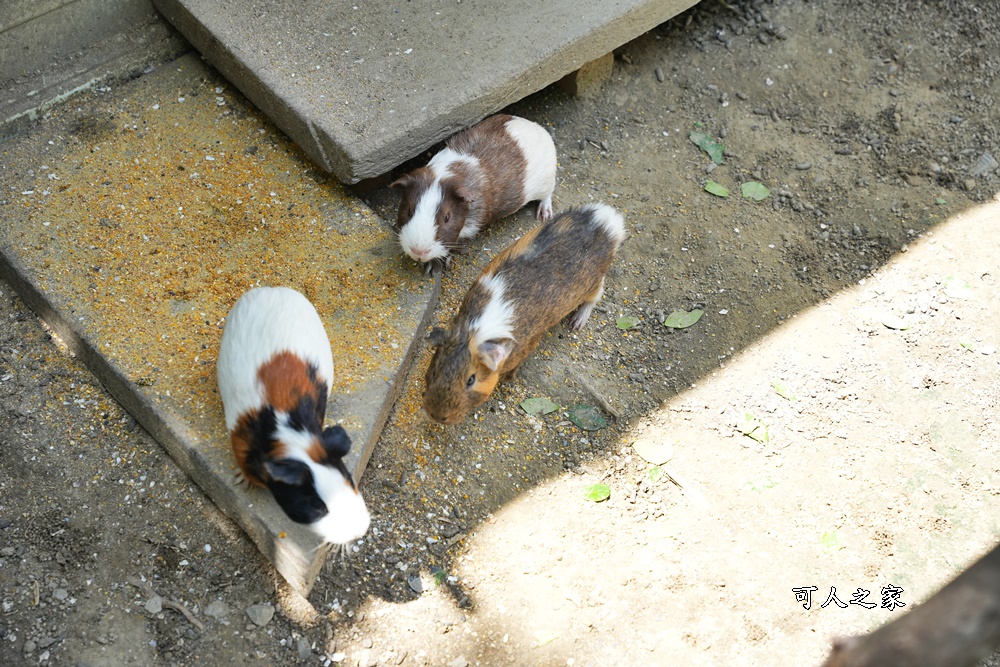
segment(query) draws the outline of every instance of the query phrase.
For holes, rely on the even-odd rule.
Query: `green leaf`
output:
[[[965,299],[973,297],[973,291],[970,285],[962,279],[952,276],[946,276],[943,282],[944,286],[944,293],[951,298]]]
[[[559,638],[561,634],[557,632],[539,630],[534,633],[537,641],[536,648],[543,646]]]
[[[770,190],[765,186],[758,182],[747,182],[742,184],[741,188],[741,192],[744,197],[752,200],[759,201],[766,199],[770,194]]]
[[[886,315],[882,317],[882,326],[888,329],[894,329],[897,331],[905,331],[910,328],[909,323],[901,317],[897,317],[894,315]]]
[[[704,190],[709,193],[724,198],[729,197],[729,190],[722,185],[710,179],[705,182]]]
[[[658,465],[651,467],[648,471],[647,476],[650,482],[657,482],[663,475],[663,470]]]
[[[536,397],[526,399],[519,404],[522,410],[529,415],[543,415],[548,414],[559,409],[559,405],[546,398],[541,398]]]
[[[594,502],[602,502],[610,497],[610,488],[607,484],[600,483],[588,485],[584,488],[584,495],[585,499]]]
[[[703,132],[690,132],[689,139],[709,155],[713,162],[719,165],[723,164],[723,159],[724,145],[714,139],[709,135]]]
[[[701,319],[704,310],[696,309],[691,311],[675,310],[665,319],[664,326],[677,329],[683,329],[691,326]]]
[[[640,438],[633,443],[633,447],[638,455],[644,460],[649,463],[658,466],[664,464],[672,458],[674,452],[672,444],[649,438]]]
[[[833,554],[845,547],[839,536],[835,530],[831,530],[823,532],[820,539],[822,550],[828,554]]]
[[[959,345],[963,348],[974,352],[974,344],[971,340],[967,339],[959,339]]]
[[[639,317],[630,315],[626,315],[618,318],[616,325],[618,329],[627,330],[635,327],[640,321]]]
[[[432,576],[434,581],[434,585],[437,586],[443,585],[447,578],[447,573],[442,569],[437,569],[436,571],[432,571]]]
[[[759,442],[766,444],[769,440],[769,435],[767,426],[750,412],[744,412],[741,418],[737,424],[737,429],[743,434]]]
[[[588,431],[598,430],[606,427],[607,423],[600,413],[595,407],[579,404],[568,408],[568,417],[571,422],[581,429]]]
[[[753,491],[759,491],[775,487],[777,483],[768,477],[756,480],[750,480],[744,484],[743,488]]]
[[[771,385],[778,395],[791,401],[797,400],[797,397],[785,383],[780,380],[776,380],[771,382]]]
[[[882,324],[889,329],[898,330],[907,330],[910,328],[910,324],[906,322],[903,318],[888,314],[882,318]]]
[[[935,203],[938,205],[945,205],[947,204],[947,200],[939,197],[935,199]]]

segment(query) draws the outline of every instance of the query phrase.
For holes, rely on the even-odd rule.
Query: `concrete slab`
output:
[[[336,376],[327,418],[342,421],[355,442],[349,464],[359,478],[404,378],[416,338],[437,299],[437,284],[399,254],[391,228],[324,174],[198,57],[186,56],[109,94],[91,93],[3,147],[0,175],[2,274],[84,360],[120,402],[161,443],[222,510],[239,523],[294,588],[307,595],[326,554],[309,532],[287,520],[266,491],[239,489],[215,380],[215,362],[225,314],[241,293],[255,285],[289,285],[308,295],[322,316],[333,347]]]
[[[573,0],[463,0],[408,2],[401,0],[358,0],[348,3],[332,3],[327,0],[257,0],[249,5],[241,0],[154,0],[154,4],[202,53],[319,164],[348,184],[380,175],[468,125],[552,83],[695,4],[696,0],[626,0],[581,4]]]
[[[191,49],[190,45],[157,14],[149,0],[7,0],[0,4],[0,141],[14,135],[47,110],[83,90],[101,86],[106,87],[134,77],[161,62],[172,60]]]

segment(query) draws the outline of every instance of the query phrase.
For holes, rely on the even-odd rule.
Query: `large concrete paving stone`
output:
[[[202,53],[320,165],[349,184],[384,173],[473,122],[535,92],[692,6],[697,0],[625,0],[581,3],[574,0],[418,0],[355,0],[348,2],[317,0],[154,0],[154,4]]]
[[[258,285],[289,285],[308,295],[322,316],[334,353],[335,379],[327,419],[340,420],[355,442],[348,465],[359,479],[405,375],[416,338],[437,298],[436,284],[402,256],[389,226],[322,173],[225,81],[194,56],[186,56],[111,93],[92,92],[2,148],[0,167],[0,265],[3,275],[87,363],[108,388],[222,509],[238,522],[291,584],[307,594],[326,554],[311,533],[286,519],[267,491],[239,488],[216,382],[216,356],[227,310],[245,290]]]

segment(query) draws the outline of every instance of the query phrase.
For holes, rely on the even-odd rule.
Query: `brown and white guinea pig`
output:
[[[458,423],[471,410],[486,400],[498,382],[509,377],[536,346],[545,332],[576,309],[571,323],[574,330],[580,329],[603,294],[604,278],[626,233],[622,214],[606,204],[594,204],[563,212],[525,234],[491,261],[472,285],[448,331],[436,327],[429,337],[436,349],[427,372],[423,406],[433,420],[446,424]]]
[[[370,520],[366,505],[343,461],[352,443],[342,426],[323,427],[327,401],[334,377],[331,347],[319,315],[306,297],[289,287],[261,287],[245,293],[230,310],[223,333],[217,366],[218,382],[233,450],[244,479],[251,484],[268,489],[289,518],[310,528],[326,542],[346,544],[366,534]]]
[[[389,186],[402,192],[397,219],[398,237],[404,252],[418,262],[447,261],[459,240],[470,238],[493,221],[513,213],[532,201],[539,201],[535,217],[546,220],[552,217],[552,196],[555,186],[557,162],[555,146],[549,133],[540,125],[519,117],[501,114],[490,117],[452,137],[427,165],[401,177]]]

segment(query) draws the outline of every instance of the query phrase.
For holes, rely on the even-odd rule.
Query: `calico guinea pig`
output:
[[[469,289],[448,331],[436,327],[428,338],[436,348],[427,372],[423,406],[433,420],[446,424],[457,424],[471,410],[486,400],[498,382],[509,377],[523,360],[537,345],[542,335],[573,311],[572,328],[577,331],[584,325],[603,293],[604,278],[625,235],[624,219],[617,210],[604,204],[594,204],[564,212],[525,234],[491,261]]]
[[[470,238],[493,221],[513,213],[532,201],[539,201],[535,217],[546,220],[552,217],[552,196],[555,185],[557,163],[555,146],[549,133],[540,125],[519,117],[500,114],[488,118],[449,139],[445,148],[434,156],[428,165],[403,176],[389,186],[400,191],[402,196],[397,218],[398,237],[405,253],[418,262],[446,262],[459,240]]]
[[[364,535],[371,521],[365,503],[343,461],[352,443],[342,426],[323,428],[327,401],[334,376],[331,347],[319,315],[306,297],[291,288],[262,286],[245,293],[230,310],[223,333],[217,366],[219,387],[232,446],[242,476],[249,484],[268,488],[289,519],[308,526],[326,542],[345,544]]]

